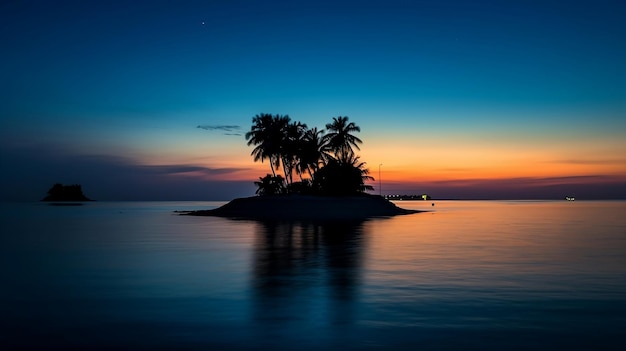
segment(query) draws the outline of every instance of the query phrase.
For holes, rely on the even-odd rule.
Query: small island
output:
[[[326,221],[345,220],[362,220],[374,217],[384,217],[415,213],[421,211],[403,209],[379,196],[374,195],[368,196],[334,197],[303,195],[277,195],[273,196],[259,196],[235,199],[216,209],[185,212],[184,215],[207,216],[215,216],[242,219],[269,220],[322,220]]]
[[[362,141],[353,134],[361,129],[346,117],[334,117],[332,123],[325,124],[327,132],[313,128],[309,129],[306,124],[299,122],[292,122],[288,115],[259,114],[252,119],[253,124],[250,131],[245,134],[249,146],[255,146],[251,154],[255,161],[269,160],[271,172],[255,182],[257,196],[236,199],[216,209],[183,212],[184,215],[205,216],[215,216],[245,219],[268,220],[362,220],[373,217],[383,217],[415,213],[420,211],[402,209],[381,196],[367,194],[366,191],[375,189],[365,181],[374,181],[365,165],[355,153]],[[282,167],[283,175],[276,173]]]
[[[55,183],[50,189],[47,196],[40,201],[47,202],[59,202],[65,204],[75,202],[80,202],[93,201],[85,196],[82,191],[82,186],[78,184],[70,185],[64,185],[60,183]]]

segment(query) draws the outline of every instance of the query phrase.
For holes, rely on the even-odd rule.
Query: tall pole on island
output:
[[[382,187],[381,170],[381,166],[384,164],[380,163],[379,166],[379,195],[382,196]]]

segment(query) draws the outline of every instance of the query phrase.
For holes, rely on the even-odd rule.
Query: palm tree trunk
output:
[[[290,173],[291,173],[288,168],[289,168],[290,164],[286,158],[284,156],[282,159],[283,169],[283,170],[285,177],[285,179],[288,184],[290,184],[290,179],[291,177]]]
[[[274,165],[274,161],[270,155],[270,165],[272,173],[272,174],[275,178],[276,176]]]

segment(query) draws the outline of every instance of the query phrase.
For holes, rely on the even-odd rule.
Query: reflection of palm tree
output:
[[[314,322],[307,318],[314,314],[327,316],[331,324],[352,322],[354,305],[358,296],[364,251],[367,237],[363,221],[351,222],[311,223],[277,222],[258,222],[254,245],[253,274],[253,283],[255,302],[255,317],[262,321],[275,320],[297,320],[303,322]],[[327,311],[319,311],[320,306],[326,306]]]
[[[357,150],[361,150],[358,145],[362,143],[362,140],[350,133],[360,132],[360,127],[353,122],[348,123],[348,117],[338,116],[340,117],[333,117],[333,122],[326,124],[328,142],[335,154],[335,156],[338,160],[342,161],[351,154],[353,145]]]
[[[253,118],[253,124],[250,131],[245,134],[245,137],[248,141],[247,145],[256,145],[251,154],[254,156],[254,162],[261,160],[269,159],[272,173],[275,177],[275,169],[280,166],[281,158],[281,147],[283,139],[283,133],[285,126],[289,123],[290,119],[287,115],[283,116],[279,115],[264,114],[262,113]]]

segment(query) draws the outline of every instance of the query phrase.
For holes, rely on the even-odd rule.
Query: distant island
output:
[[[182,214],[201,216],[218,216],[236,218],[283,220],[326,220],[363,219],[371,217],[390,216],[420,212],[402,209],[381,196],[370,195],[365,192],[375,189],[365,181],[375,181],[355,151],[363,141],[353,134],[361,129],[347,117],[334,117],[331,123],[326,124],[326,131],[310,128],[304,123],[293,121],[286,115],[259,114],[253,117],[251,130],[245,134],[248,146],[255,146],[251,154],[255,161],[269,161],[271,172],[255,182],[257,196],[236,199],[217,209],[196,211],[187,211]],[[282,167],[282,175],[276,173]]]
[[[59,183],[55,183],[50,189],[47,196],[40,201],[49,202],[78,202],[93,201],[85,196],[82,191],[82,187],[78,184],[70,185],[64,185]]]

